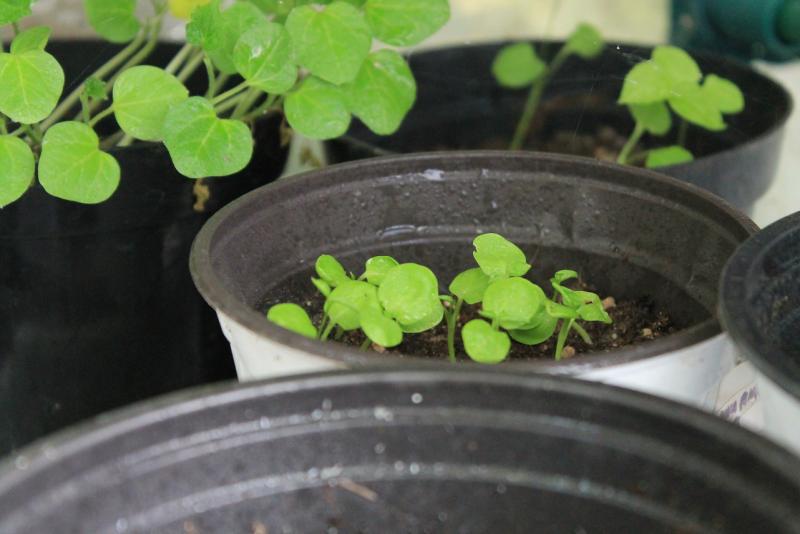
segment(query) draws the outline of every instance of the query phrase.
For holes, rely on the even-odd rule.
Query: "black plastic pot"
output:
[[[360,123],[355,123],[345,138],[327,143],[331,161],[339,162],[377,155],[438,150],[504,148],[508,145],[527,96],[527,90],[502,89],[491,75],[491,63],[504,42],[442,49],[410,55],[409,62],[418,84],[417,102],[396,134],[388,137],[376,136]],[[791,97],[783,87],[748,66],[713,55],[695,54],[703,72],[712,72],[735,81],[746,95],[746,108],[741,114],[728,117],[729,128],[723,133],[712,133],[696,128],[689,128],[687,145],[697,157],[694,162],[661,169],[664,173],[707,189],[747,212],[752,211],[753,204],[769,187],[776,172],[786,121],[792,110]],[[651,49],[609,44],[603,54],[589,62],[573,57],[557,72],[546,91],[535,127],[538,131],[532,139],[534,149],[541,150],[541,141],[557,131],[593,134],[603,126],[612,126],[625,138],[631,133],[633,124],[626,109],[616,104],[624,77],[633,64],[650,57]],[[540,44],[544,57],[553,54],[561,43]],[[673,128],[673,137],[655,142],[659,147],[674,142],[677,128]],[[576,136],[565,150],[575,151],[579,141]]]
[[[721,284],[721,319],[742,355],[753,363],[760,373],[758,387],[763,400],[766,428],[770,434],[800,451],[800,282],[800,212],[779,220],[746,241],[735,253],[726,267]]]
[[[320,375],[182,395],[110,417],[103,425],[81,428],[38,444],[5,464],[0,472],[0,530],[6,534],[114,532],[118,533],[455,532],[621,532],[676,533],[748,532],[795,533],[800,529],[800,460],[758,436],[708,414],[620,389],[554,377],[461,371],[423,372],[419,370]]]
[[[92,207],[51,198],[37,185],[21,199],[0,212],[0,453],[81,419],[121,405],[180,388],[235,376],[224,340],[213,313],[196,293],[187,269],[191,240],[210,215],[236,197],[279,176],[287,152],[279,146],[278,120],[269,120],[258,126],[256,155],[248,168],[237,176],[206,180],[210,195],[202,212],[194,211],[193,181],[178,175],[162,145],[142,144],[113,151],[122,168],[121,186],[109,201]],[[52,43],[47,48],[65,65],[68,91],[74,86],[76,77],[97,67],[117,50],[113,46],[92,41]],[[152,63],[163,65],[179,47],[165,44],[152,56]]]

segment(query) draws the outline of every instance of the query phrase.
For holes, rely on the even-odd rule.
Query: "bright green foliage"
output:
[[[604,42],[602,37],[596,28],[586,23],[580,23],[568,38],[564,47],[566,53],[574,54],[584,59],[591,59],[599,55],[602,51],[604,47]]]
[[[488,286],[483,297],[483,315],[490,318],[503,328],[509,330],[525,328],[532,323],[547,299],[540,287],[521,277],[512,277],[494,281]]]
[[[56,59],[44,50],[30,49],[19,53],[0,53],[0,111],[15,122],[30,124],[40,121],[49,115],[55,107],[62,92],[64,84],[64,72]]]
[[[12,54],[19,54],[33,50],[44,50],[50,36],[51,32],[50,28],[43,26],[37,26],[21,32],[13,39],[10,49]]]
[[[694,83],[698,83],[702,77],[702,73],[699,67],[693,58],[683,50],[677,47],[671,46],[658,46],[653,49],[652,56],[652,60],[663,72],[666,80],[672,85],[683,82]]]
[[[370,54],[363,63],[354,81],[346,86],[345,92],[349,110],[369,127],[373,131],[381,135],[387,135],[395,132],[412,106],[416,98],[416,84],[412,73],[403,57],[395,51],[384,49]]]
[[[492,72],[500,85],[511,88],[520,88],[528,86],[543,75],[547,70],[547,66],[537,55],[532,45],[528,43],[515,43],[502,48],[494,60],[492,66]]]
[[[403,339],[403,331],[397,322],[385,316],[379,310],[371,309],[362,310],[360,316],[360,324],[361,328],[365,334],[370,340],[379,345],[385,347],[393,347],[399,345]]]
[[[317,331],[305,310],[301,307],[292,303],[282,303],[273,306],[268,310],[267,319],[277,325],[306,337],[313,339],[317,338]]]
[[[253,27],[241,36],[235,46],[233,58],[236,69],[247,81],[251,85],[268,93],[277,94],[284,93],[293,87],[297,78],[298,72],[296,65],[292,61],[293,50],[289,35],[282,25],[270,22]]]
[[[31,5],[34,0],[0,0],[0,25],[4,25],[14,23],[31,14]]]
[[[444,311],[438,295],[438,282],[433,272],[426,267],[413,263],[406,263],[396,266],[387,272],[378,289],[378,296],[381,304],[388,315],[396,320],[406,332],[417,332],[429,329],[442,321]]]
[[[354,80],[369,52],[371,43],[371,35],[362,12],[346,2],[336,1],[320,10],[307,6],[297,7],[289,15],[286,21],[286,27],[293,42],[297,61],[314,75],[324,80],[338,85]]]
[[[498,234],[492,233],[486,233],[475,238],[473,242],[475,249],[473,256],[484,273],[491,279],[505,278],[513,276],[523,276],[532,267],[527,262],[524,252],[515,245]]]
[[[346,132],[351,120],[351,116],[346,104],[345,98],[341,88],[312,76],[305,79],[298,88],[287,95],[284,106],[286,118],[292,128],[307,137],[320,140],[335,138]]]
[[[38,170],[39,180],[43,188],[51,195],[63,199],[88,204],[94,204],[107,200],[117,188],[120,180],[120,168],[115,158],[99,149],[99,140],[93,129],[83,123],[67,121],[55,125],[47,130],[44,136]]]
[[[526,325],[527,328],[510,330],[509,333],[513,340],[526,345],[536,345],[544,342],[551,338],[555,331],[557,326],[558,320],[557,316],[550,314],[546,308],[542,314],[541,312],[536,316],[537,321],[532,321],[533,324]],[[546,304],[552,304],[552,301],[547,301]]]
[[[29,146],[19,138],[6,135],[0,137],[0,209],[21,197],[29,188],[34,177],[35,169],[35,163],[34,156]]]
[[[332,286],[324,280],[312,277],[312,282],[318,290],[324,297],[328,298],[332,290]]]
[[[330,255],[320,255],[316,261],[315,266],[315,270],[318,276],[331,287],[334,288],[343,283],[352,280],[348,276],[344,268],[337,259]]]
[[[692,153],[686,149],[678,145],[669,146],[655,149],[648,151],[647,157],[645,165],[649,168],[656,168],[690,162],[694,159]]]
[[[462,272],[454,278],[449,287],[449,291],[454,295],[468,304],[473,305],[482,301],[487,288],[489,287],[490,279],[480,268],[473,268]]]
[[[378,292],[375,286],[363,281],[348,280],[338,285],[331,293],[326,301],[324,310],[333,322],[346,331],[358,329],[361,325],[360,321],[361,313],[366,310],[374,310],[380,312],[381,308],[378,298]]]
[[[647,131],[655,135],[664,135],[671,129],[672,121],[670,111],[664,102],[655,102],[647,104],[633,104],[629,105],[629,109],[636,122],[642,124]]]
[[[670,106],[679,116],[692,123],[709,130],[716,131],[724,130],[726,126],[721,112],[698,84],[689,82],[681,82],[672,87],[669,102]]]
[[[396,46],[412,46],[418,44],[437,31],[448,21],[450,14],[449,2],[445,0],[367,0],[364,7],[367,21],[375,37],[382,42]]]
[[[462,338],[465,349],[470,358],[480,363],[489,364],[498,364],[506,359],[511,347],[511,341],[507,333],[496,330],[486,321],[479,319],[474,319],[465,324],[462,330]]]
[[[163,140],[165,118],[171,107],[185,101],[190,93],[176,77],[156,67],[143,65],[131,68],[124,72],[115,83],[113,89],[114,111],[116,119],[124,132],[138,139],[153,141]]]
[[[386,274],[393,268],[400,264],[395,259],[389,256],[376,256],[367,260],[365,264],[365,270],[363,277],[370,283],[377,286],[381,284],[385,278]]]
[[[267,22],[266,18],[263,14],[255,5],[245,2],[235,3],[226,9],[220,11],[220,0],[213,0],[208,4],[195,8],[192,13],[191,20],[187,28],[187,41],[200,47],[207,52],[216,67],[225,74],[233,74],[237,72],[234,59],[235,48],[240,38],[253,28],[263,25]]]
[[[709,101],[713,101],[720,112],[727,114],[733,114],[741,112],[744,108],[745,103],[743,94],[736,84],[731,81],[713,74],[710,74],[705,77],[702,88],[705,98]]]
[[[636,64],[626,76],[618,103],[623,104],[647,104],[666,100],[670,95],[670,84],[663,71],[653,60]]]
[[[166,116],[164,124],[164,143],[178,172],[189,178],[199,178],[230,175],[243,169],[249,163],[253,149],[253,141],[249,129],[246,124],[240,121],[218,118],[211,102],[201,97],[192,97],[176,105],[172,106]]]
[[[95,77],[89,77],[84,83],[84,93],[88,98],[96,100],[107,100],[107,95],[105,85],[102,81]]]
[[[141,25],[135,14],[137,0],[84,0],[85,9],[89,22],[96,32],[109,41],[116,43],[123,43],[132,40],[138,33]]]

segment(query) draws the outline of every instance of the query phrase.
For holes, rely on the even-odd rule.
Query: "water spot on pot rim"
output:
[[[413,404],[420,404],[423,400],[423,396],[419,393],[413,393],[411,396],[411,400]]]
[[[422,174],[423,177],[430,181],[444,181],[444,171],[437,169],[426,169]]]
[[[377,237],[381,239],[391,238],[400,235],[411,233],[416,233],[417,229],[416,226],[409,224],[404,224],[402,225],[396,225],[385,228],[376,232]]]

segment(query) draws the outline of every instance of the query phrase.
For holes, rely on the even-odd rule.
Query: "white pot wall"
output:
[[[800,454],[800,400],[788,393],[777,384],[762,373],[758,372],[756,380],[761,404],[763,408],[764,425],[763,432],[769,437]]]

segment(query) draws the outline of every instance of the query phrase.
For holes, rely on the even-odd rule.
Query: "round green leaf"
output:
[[[294,130],[309,138],[323,140],[337,137],[346,132],[351,120],[351,115],[347,108],[342,90],[338,87],[312,76],[304,80],[297,89],[288,94],[285,99],[284,108],[286,119]]]
[[[84,0],[85,9],[89,23],[99,35],[110,41],[116,43],[123,43],[132,40],[138,33],[141,25],[135,14],[137,0]]]
[[[113,106],[115,117],[121,128],[125,133],[135,138],[150,141],[159,141],[163,139],[165,117],[172,106],[186,100],[189,94],[188,90],[176,77],[157,67],[144,65],[133,67],[123,72],[113,85]]]
[[[475,249],[473,256],[485,274],[493,279],[524,275],[531,267],[526,261],[524,252],[511,242],[496,233],[486,233],[475,238],[473,242]]]
[[[21,32],[13,39],[10,49],[12,54],[19,54],[31,50],[44,50],[51,33],[51,29],[45,26],[37,26]]]
[[[292,43],[288,33],[282,25],[273,22],[269,22],[251,28],[239,38],[234,49],[233,58],[236,69],[249,84],[271,94],[281,94],[292,88],[297,78],[297,69],[292,60]]]
[[[317,338],[317,331],[305,310],[297,304],[289,303],[283,303],[272,306],[268,311],[267,319],[281,327],[312,339]]]
[[[95,77],[89,77],[84,82],[84,87],[83,91],[88,98],[101,101],[107,99],[106,84],[101,80]]]
[[[19,138],[5,135],[0,137],[0,209],[20,198],[29,188],[34,177],[35,169],[35,163],[34,156],[29,146]]]
[[[365,264],[365,271],[363,277],[367,279],[368,282],[376,286],[381,284],[384,279],[386,274],[393,268],[400,264],[393,258],[389,256],[377,256],[368,259]]]
[[[307,6],[297,7],[289,15],[286,21],[286,27],[294,45],[297,61],[314,75],[325,80],[338,85],[354,80],[369,52],[371,44],[371,35],[361,11],[346,2],[337,1],[320,10]]]
[[[706,129],[713,131],[725,130],[726,126],[721,113],[707,93],[695,82],[684,82],[674,86],[669,97],[669,105],[679,116],[692,123]]]
[[[99,139],[93,129],[83,123],[71,121],[56,124],[48,129],[44,135],[38,170],[39,182],[48,193],[59,198],[86,204],[95,204],[107,200],[118,187],[120,179],[120,167],[113,156],[99,150]]]
[[[448,0],[367,0],[364,8],[368,24],[374,36],[382,42],[396,46],[410,46],[418,44],[441,28],[448,20],[450,16],[450,9]]]
[[[401,325],[402,330],[407,333],[418,333],[429,330],[439,324],[442,320],[444,316],[444,309],[439,299],[435,300],[431,299],[423,306],[428,309],[428,313],[420,319],[414,322],[402,324]]]
[[[361,313],[365,310],[381,310],[378,300],[376,287],[366,282],[349,280],[341,284],[334,289],[326,301],[324,309],[331,319],[335,323],[345,330],[353,330],[359,328]]]
[[[546,72],[547,66],[537,55],[532,45],[528,43],[517,43],[503,47],[494,60],[492,66],[492,73],[500,85],[511,88],[520,88],[529,86]]]
[[[402,325],[412,325],[437,313],[442,306],[438,296],[438,282],[432,271],[426,267],[413,263],[406,263],[397,266],[387,272],[378,289],[378,297],[383,308]]]
[[[490,282],[489,277],[479,268],[473,268],[462,272],[454,278],[449,287],[449,292],[461,299],[468,304],[472,305],[481,301]]]
[[[484,292],[482,308],[485,314],[497,321],[499,325],[506,329],[519,329],[530,324],[532,320],[538,313],[547,299],[541,288],[526,279],[518,277],[514,277],[493,281]]]
[[[703,81],[702,90],[707,100],[714,103],[719,111],[726,114],[733,114],[741,112],[744,108],[745,104],[743,93],[735,83],[729,80],[710,73]]]
[[[320,278],[332,287],[335,287],[350,280],[344,268],[336,258],[330,255],[320,255],[315,262],[315,271]]]
[[[195,8],[192,12],[191,20],[186,29],[188,42],[201,47],[209,56],[216,67],[225,74],[235,74],[237,71],[234,60],[235,48],[240,38],[251,29],[266,24],[267,20],[263,13],[253,4],[245,2],[237,2],[220,12],[220,0],[213,0],[208,4]]]
[[[700,81],[702,77],[702,73],[699,67],[693,58],[683,50],[677,47],[671,46],[658,46],[653,50],[652,57],[653,62],[659,66],[668,80],[673,84],[684,82],[696,83]]]
[[[33,0],[0,0],[0,25],[5,25],[17,22],[25,17],[31,15],[31,5]]]
[[[565,44],[566,49],[569,53],[573,53],[585,59],[592,59],[601,53],[604,47],[604,43],[602,37],[597,29],[590,24],[580,23],[567,40]]]
[[[349,110],[369,127],[374,132],[380,135],[389,135],[397,130],[416,99],[416,85],[413,75],[404,58],[395,51],[384,49],[370,54],[364,62],[355,80],[345,88]]]
[[[380,346],[387,347],[393,347],[398,345],[402,342],[403,336],[403,332],[398,323],[393,320],[382,315],[381,310],[368,309],[361,312],[360,318],[361,328],[369,339]]]
[[[464,344],[465,350],[470,358],[477,362],[487,364],[495,364],[504,361],[508,355],[511,345],[508,335],[504,332],[494,330],[489,323],[480,319],[473,319],[463,326],[461,333],[462,339]]]
[[[250,161],[253,150],[253,140],[248,126],[240,121],[218,118],[210,101],[201,97],[192,97],[171,107],[164,122],[164,143],[168,150],[176,169],[182,174],[190,178],[198,178],[230,175],[242,170]]]
[[[509,331],[511,338],[520,343],[531,346],[542,343],[551,337],[555,331],[559,319],[555,317],[545,312],[539,314],[539,320],[537,324],[529,328],[512,330]]]
[[[645,127],[651,133],[655,135],[664,135],[670,130],[672,123],[672,118],[669,110],[664,102],[655,102],[647,104],[633,104],[629,105],[630,112],[633,116],[635,121]]]
[[[663,101],[669,97],[671,84],[661,67],[651,60],[636,64],[626,75],[618,102],[622,104],[644,104]]]
[[[666,147],[654,149],[648,151],[645,165],[648,168],[655,168],[679,164],[693,161],[694,158],[692,153],[686,149],[678,145],[675,145]]]
[[[47,52],[40,50],[29,50],[20,54],[0,53],[0,111],[16,123],[31,124],[45,119],[54,109],[61,95],[64,84],[64,72],[56,59]]]

